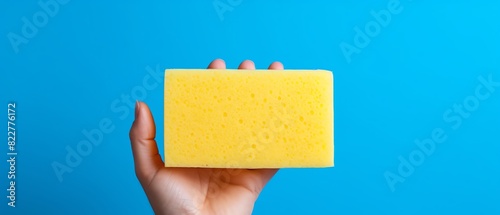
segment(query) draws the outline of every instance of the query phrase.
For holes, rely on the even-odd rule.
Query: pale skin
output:
[[[165,167],[155,142],[156,129],[153,117],[148,106],[142,102],[136,102],[135,118],[130,133],[130,137],[134,159],[136,174],[144,190],[155,213],[165,215],[173,215],[194,214],[198,215],[213,214],[222,215],[251,214],[255,203],[260,193],[269,180],[275,175],[278,169],[263,169],[234,171],[227,169],[203,168],[177,168]],[[208,69],[227,69],[224,60],[216,59],[209,64]],[[254,63],[249,60],[244,60],[237,69],[255,69]],[[274,62],[267,69],[280,70],[284,68],[280,62]],[[231,174],[216,174],[227,170]]]

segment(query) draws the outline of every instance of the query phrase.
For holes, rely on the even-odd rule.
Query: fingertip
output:
[[[140,107],[140,103],[137,99],[136,101],[135,108],[135,118],[137,118],[140,110],[139,111]]]
[[[281,62],[277,61],[275,62],[274,62],[270,65],[268,69],[273,70],[282,70],[284,69],[284,65]]]
[[[163,167],[163,162],[159,153],[155,139],[156,129],[152,114],[147,104],[136,100],[135,113],[136,116],[129,134],[132,147],[132,151],[134,159],[136,175],[143,185],[148,184],[159,168]]]
[[[130,137],[133,139],[153,139],[155,136],[155,125],[153,117],[151,112],[147,104],[143,102],[140,101],[136,101],[135,112],[135,119],[132,126],[130,133]]]
[[[238,69],[246,69],[253,70],[255,69],[255,65],[253,61],[249,60],[245,60],[239,65]]]
[[[220,59],[216,59],[214,60],[209,64],[208,69],[224,69],[226,68],[226,64],[225,64],[224,60]]]

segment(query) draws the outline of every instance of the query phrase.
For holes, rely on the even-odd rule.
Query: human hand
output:
[[[240,170],[209,168],[181,168],[165,167],[158,150],[155,139],[156,129],[152,115],[147,105],[142,102],[136,102],[135,118],[130,133],[130,137],[134,159],[136,174],[144,190],[155,213],[168,215],[199,214],[227,214],[232,215],[251,214],[256,200],[265,185],[276,173],[278,169],[262,169],[250,170],[246,169]],[[225,62],[218,59],[210,62],[209,69],[226,69]],[[238,69],[256,69],[252,61],[246,60],[241,63]],[[283,69],[283,64],[274,61],[268,68],[278,70]]]

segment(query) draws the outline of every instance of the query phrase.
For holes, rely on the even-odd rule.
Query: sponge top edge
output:
[[[312,70],[314,69],[292,69],[278,70],[258,69],[165,69],[165,72],[216,72],[250,72],[248,71],[257,72],[324,72],[333,73],[332,71],[320,69]]]

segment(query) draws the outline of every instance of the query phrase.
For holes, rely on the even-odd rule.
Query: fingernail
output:
[[[137,100],[136,99],[135,112],[135,118],[137,118],[139,111],[140,106],[140,102]]]

